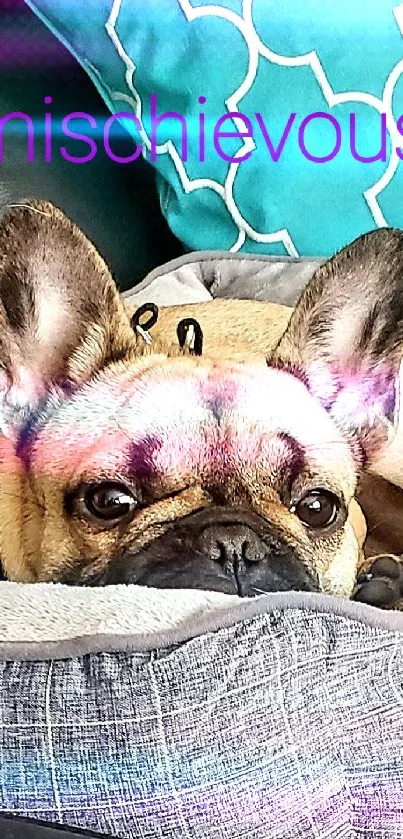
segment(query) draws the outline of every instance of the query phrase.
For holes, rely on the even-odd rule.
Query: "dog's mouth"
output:
[[[103,586],[118,584],[132,584],[156,588],[197,589],[237,595],[241,597],[253,597],[267,592],[290,591],[319,591],[319,582],[317,577],[304,563],[296,548],[290,545],[279,530],[256,516],[241,516],[237,513],[219,510],[212,516],[206,511],[188,516],[139,552],[126,551],[111,559],[101,571],[92,571],[90,566],[73,569],[67,573],[61,582],[74,585]]]

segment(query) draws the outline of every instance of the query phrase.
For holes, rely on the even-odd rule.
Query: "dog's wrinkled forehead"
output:
[[[241,470],[253,464],[270,471],[301,457],[337,474],[352,470],[349,450],[329,417],[300,381],[291,375],[265,366],[195,364],[184,359],[167,359],[152,366],[139,376],[135,366],[118,372],[108,371],[58,406],[46,422],[36,431],[32,450],[36,470],[74,474],[87,469],[107,474],[131,467],[135,476],[142,478],[212,469],[223,474]]]

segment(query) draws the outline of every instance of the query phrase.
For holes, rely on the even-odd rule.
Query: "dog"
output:
[[[134,311],[125,308],[105,262],[77,226],[48,201],[30,200],[6,209],[0,222],[0,556],[4,579],[22,582],[48,581],[91,586],[125,583],[168,588],[197,588],[249,596],[271,591],[298,590],[333,594],[376,601],[376,580],[362,553],[367,525],[355,498],[362,476],[374,475],[403,487],[403,458],[399,419],[403,317],[403,233],[384,229],[361,237],[318,270],[294,309],[252,301],[221,301],[163,309],[150,333],[133,320]],[[190,318],[200,331],[204,350],[198,355],[178,337],[178,326]],[[395,567],[392,574],[377,574],[393,593],[387,604],[398,602]],[[363,566],[366,577],[357,590],[357,574]]]

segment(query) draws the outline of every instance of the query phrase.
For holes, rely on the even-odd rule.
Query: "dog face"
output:
[[[0,532],[2,565],[7,579],[19,581],[51,580],[86,586],[125,582],[158,587],[199,588],[249,596],[266,591],[297,589],[350,595],[354,586],[359,552],[349,515],[362,463],[382,452],[395,419],[395,378],[371,361],[371,374],[378,388],[365,409],[360,398],[368,391],[368,367],[361,334],[361,367],[356,353],[352,375],[340,375],[346,354],[333,356],[335,320],[318,334],[319,291],[315,295],[315,304],[303,297],[285,332],[266,365],[268,304],[262,304],[262,356],[242,363],[208,350],[201,358],[189,357],[160,338],[150,350],[137,340],[108,270],[90,243],[62,213],[44,202],[30,202],[30,206],[10,209],[0,224],[0,268],[2,392],[0,398]]]
[[[352,455],[328,416],[297,379],[261,365],[212,364],[205,360],[152,356],[146,360],[112,365],[69,398],[57,398],[31,425],[17,451],[30,478],[31,513],[29,540],[32,571],[40,578],[90,584],[129,582],[160,587],[200,588],[247,595],[269,590],[352,587],[358,550],[347,519],[349,503],[355,490],[355,470]],[[262,412],[262,389],[270,392],[267,408]],[[294,405],[298,403],[303,422],[295,416]]]

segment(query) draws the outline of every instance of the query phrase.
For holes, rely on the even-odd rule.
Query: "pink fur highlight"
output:
[[[347,449],[329,417],[300,381],[277,370],[261,366],[195,364],[187,359],[168,359],[143,370],[141,375],[134,369],[109,377],[105,374],[64,402],[38,436],[34,451],[35,472],[73,481],[84,472],[95,477],[127,474],[133,468],[133,478],[161,475],[176,478],[183,476],[235,475],[258,465],[269,472],[281,466],[283,453],[280,436],[287,434],[309,449],[311,458],[318,452],[322,468],[337,468],[339,458],[348,458]]]

